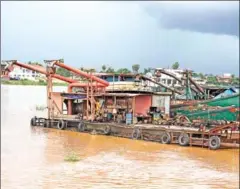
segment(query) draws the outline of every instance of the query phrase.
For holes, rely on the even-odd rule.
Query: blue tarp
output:
[[[237,89],[233,88],[228,88],[230,89],[226,89],[223,93],[221,93],[214,98],[215,99],[217,99],[229,96],[236,94],[239,92]]]
[[[78,94],[62,94],[61,96],[71,99],[82,99],[86,98],[86,95]]]

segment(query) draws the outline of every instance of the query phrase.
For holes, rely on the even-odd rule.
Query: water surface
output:
[[[192,147],[181,147],[177,145],[165,145],[151,142],[137,141],[121,138],[92,135],[52,129],[48,129],[36,127],[32,128],[29,126],[30,120],[34,115],[41,116],[46,116],[46,111],[40,112],[35,110],[36,105],[46,105],[46,88],[43,86],[7,86],[1,85],[1,92],[1,186],[5,189],[52,189],[65,188],[69,189],[84,188],[129,188],[133,189],[146,188],[181,188],[185,189],[200,188],[216,188],[220,189],[227,188],[239,188],[239,150],[233,149],[212,151],[204,148]],[[72,151],[76,152],[80,158],[80,162],[75,163],[64,162],[64,158]],[[66,87],[56,87],[55,91],[61,91],[66,90]]]

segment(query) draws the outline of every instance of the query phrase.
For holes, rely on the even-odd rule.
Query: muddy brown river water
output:
[[[146,188],[154,188],[161,189],[172,188],[172,189],[213,188],[219,189],[230,188],[239,189],[239,150],[234,149],[211,151],[207,149],[196,147],[181,147],[177,145],[165,145],[151,142],[137,141],[121,138],[92,135],[36,127],[32,129],[29,124],[30,120],[34,115],[41,116],[46,115],[46,111],[36,111],[36,105],[46,105],[46,91],[45,87],[39,86],[2,86],[1,87],[1,188],[6,189],[61,189],[65,188],[69,189],[88,188],[129,188],[133,189]],[[65,162],[64,159],[72,150],[80,157],[80,161],[73,163]],[[66,87],[56,87],[55,91],[61,91],[66,90]]]

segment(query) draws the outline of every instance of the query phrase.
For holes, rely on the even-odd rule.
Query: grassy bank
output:
[[[39,81],[23,80],[1,80],[1,84],[8,85],[26,85],[41,86],[45,86],[48,84],[44,81]],[[54,86],[67,86],[67,84],[65,83],[53,83]]]

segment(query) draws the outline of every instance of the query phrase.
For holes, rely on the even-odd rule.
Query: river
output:
[[[200,188],[222,188],[239,188],[239,150],[232,149],[212,151],[204,148],[194,147],[181,147],[177,145],[165,145],[151,142],[137,141],[121,138],[101,136],[65,131],[35,127],[36,128],[30,128],[30,119],[34,116],[45,116],[47,111],[36,111],[36,105],[46,105],[46,88],[42,86],[11,86],[1,85],[1,187],[5,189],[52,189],[65,188],[69,189],[86,188],[129,188],[133,189],[146,188],[156,188],[160,189],[173,188],[181,188],[185,189]],[[73,163],[66,162],[64,159],[72,150],[80,157],[80,161]],[[55,87],[54,91],[65,91],[66,87]]]

